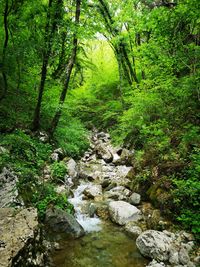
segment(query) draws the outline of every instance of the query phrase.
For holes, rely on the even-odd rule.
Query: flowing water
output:
[[[82,225],[87,234],[83,237],[75,240],[66,240],[60,242],[60,250],[54,252],[52,257],[53,265],[57,267],[142,267],[146,266],[147,262],[139,253],[135,245],[135,241],[124,233],[121,227],[115,225],[110,222],[103,221],[98,218],[90,218],[88,214],[83,211],[87,201],[83,200],[83,192],[88,184],[80,184],[74,193],[74,198],[70,199],[70,202],[74,205],[78,222]]]

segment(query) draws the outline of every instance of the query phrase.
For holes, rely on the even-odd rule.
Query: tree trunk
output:
[[[55,9],[53,13],[53,18],[51,18],[51,11],[53,3],[53,0],[49,0],[49,5],[47,15],[47,20],[45,30],[45,37],[44,46],[45,44],[43,55],[43,62],[42,66],[40,84],[39,89],[37,102],[34,114],[32,131],[33,130],[38,130],[40,126],[40,117],[42,101],[46,78],[47,74],[47,70],[49,59],[51,54],[53,37],[56,30],[57,25],[57,21],[60,16],[60,8],[63,4],[63,0],[56,0],[56,4]]]
[[[61,116],[64,103],[67,93],[69,86],[71,75],[75,62],[77,53],[78,43],[77,32],[74,33],[73,42],[73,46],[70,59],[69,60],[66,69],[66,74],[65,81],[63,87],[63,89],[60,96],[58,107],[54,116],[52,120],[51,125],[49,130],[50,138],[52,137],[59,122]],[[76,0],[76,10],[75,19],[76,31],[79,24],[80,18],[80,14],[81,0]]]
[[[5,67],[6,56],[6,52],[8,44],[9,38],[8,21],[9,10],[8,1],[9,0],[6,0],[4,12],[4,24],[5,38],[3,47],[2,62],[2,73],[4,84],[4,89],[1,96],[0,95],[0,100],[2,100],[5,96],[7,92],[8,86],[7,77]]]

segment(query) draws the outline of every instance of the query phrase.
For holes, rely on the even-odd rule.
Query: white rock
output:
[[[77,163],[71,158],[67,163],[67,165],[68,175],[73,178],[76,178],[78,174],[77,169]]]
[[[125,225],[127,222],[132,221],[138,221],[141,217],[141,213],[139,209],[138,209],[134,206],[126,202],[122,201],[111,201],[109,204],[108,209],[109,207],[109,213],[112,221],[120,225]]]
[[[185,248],[181,248],[179,252],[179,260],[181,264],[185,265],[189,264],[187,263],[191,261],[190,260],[187,250]]]
[[[150,262],[148,266],[145,267],[165,267],[165,264],[162,262],[158,263],[157,261],[153,260],[154,261]]]
[[[153,230],[148,230],[144,232],[137,238],[136,243],[136,244],[142,255],[149,257],[158,261],[167,261],[169,258],[169,254],[171,246],[172,240],[171,238],[162,232],[157,231]]]

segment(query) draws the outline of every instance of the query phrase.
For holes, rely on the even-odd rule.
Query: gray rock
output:
[[[84,191],[84,195],[88,197],[88,198],[92,198],[93,199],[98,196],[101,195],[102,195],[102,186],[97,184],[95,185],[91,185],[87,187]]]
[[[170,249],[169,259],[169,263],[173,265],[178,265],[179,263],[179,255],[178,251],[172,249],[171,251]]]
[[[141,199],[141,198],[140,194],[136,193],[134,193],[130,196],[129,200],[130,204],[137,205],[140,203]]]
[[[157,231],[153,230],[148,230],[144,232],[136,239],[136,244],[142,255],[149,257],[158,261],[167,261],[169,258],[169,253],[172,242],[172,239],[168,236],[162,232]]]
[[[59,160],[59,154],[54,152],[50,155],[50,159],[54,162],[60,161]]]
[[[25,248],[25,247],[30,241],[34,239],[35,232],[38,228],[37,213],[37,209],[19,209],[17,210],[13,208],[0,208],[0,230],[1,238],[0,236],[1,241],[0,246],[0,267],[9,267],[13,266],[12,263],[13,258],[15,258],[21,250]]]
[[[142,229],[138,226],[134,223],[136,222],[128,222],[125,226],[125,231],[131,236],[135,238],[139,236],[142,232]]]
[[[187,265],[188,263],[189,261],[190,263],[190,258],[188,254],[188,252],[185,248],[181,248],[179,252],[179,260],[182,265]]]
[[[149,263],[150,264],[145,267],[165,267],[165,264],[163,262],[159,262],[159,264],[157,261],[153,260],[153,261]]]
[[[45,143],[49,141],[49,137],[47,133],[43,131],[41,131],[38,133],[38,137],[41,142]]]
[[[77,164],[72,158],[67,162],[67,166],[68,174],[69,176],[74,179],[77,178],[78,174],[77,168]]]
[[[74,217],[73,215],[69,214],[61,209],[55,208],[53,209],[51,208],[46,211],[45,221],[46,225],[50,227],[53,232],[61,234],[66,234],[66,235],[74,238],[78,238],[84,235],[84,231],[82,227],[77,221]]]
[[[100,143],[96,146],[95,150],[98,157],[102,159],[106,162],[108,162],[106,163],[112,162],[113,158],[111,151],[109,149],[108,145],[107,145],[102,142],[98,142]]]
[[[127,200],[127,199],[129,196],[131,192],[131,191],[123,186],[116,186],[111,189],[111,190],[108,191],[103,195],[107,198],[109,198],[117,200]]]
[[[22,200],[21,198],[20,200],[19,194],[17,188],[18,177],[11,171],[8,169],[4,167],[1,174],[0,175],[0,208],[8,207],[13,206],[23,206],[24,204]]]
[[[111,202],[110,202],[108,207],[111,220],[116,223],[120,225],[125,225],[127,222],[132,221],[138,221],[141,217],[141,213],[139,209],[138,209],[134,206],[126,202],[122,201],[113,201]]]

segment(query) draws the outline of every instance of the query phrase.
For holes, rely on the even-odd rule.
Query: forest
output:
[[[4,167],[11,169],[19,177],[18,188],[22,195],[27,206],[36,206],[43,221],[45,210],[50,202],[71,212],[72,207],[63,196],[58,196],[54,189],[54,183],[50,182],[41,187],[38,180],[49,156],[55,148],[62,148],[66,156],[79,161],[89,147],[88,136],[93,129],[110,133],[113,146],[120,146],[132,151],[134,173],[131,179],[130,188],[140,194],[158,208],[179,227],[193,233],[198,243],[200,239],[200,71],[200,0],[194,0],[32,0],[0,0],[0,7],[0,172]],[[57,182],[67,171],[65,166],[57,161],[51,165],[52,175]],[[46,140],[41,143],[41,135]]]

